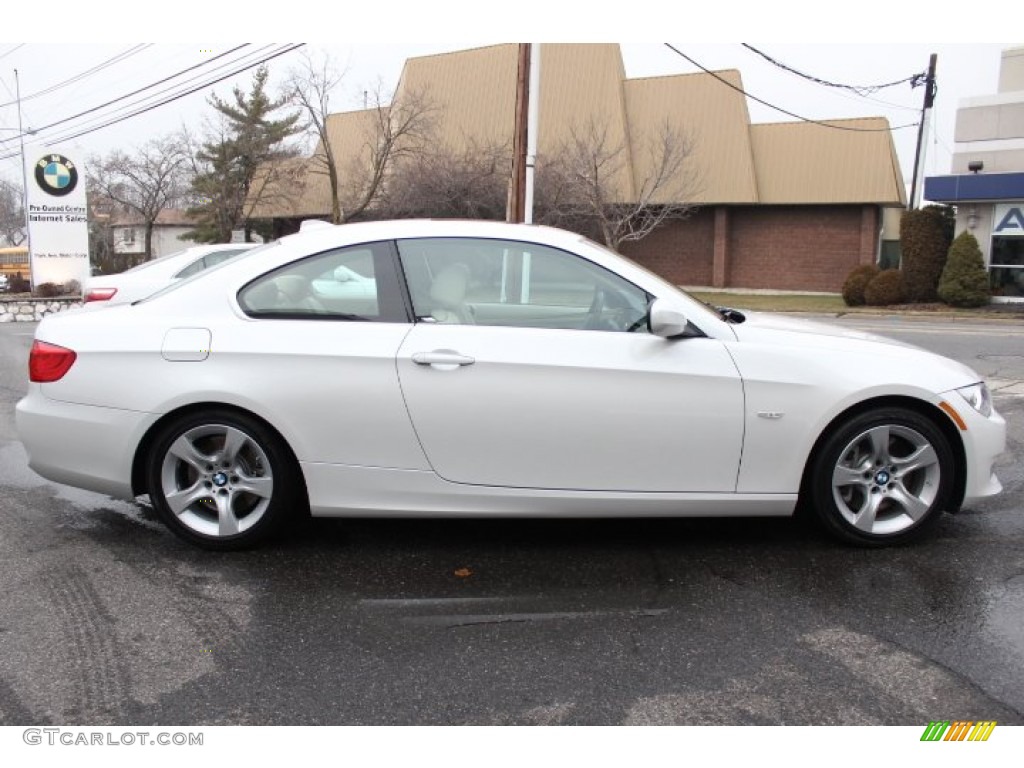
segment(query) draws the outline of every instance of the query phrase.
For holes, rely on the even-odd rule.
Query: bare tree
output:
[[[9,246],[19,246],[26,240],[24,208],[22,190],[20,185],[16,185],[5,179],[0,178],[0,238]]]
[[[371,101],[371,119],[364,133],[361,151],[346,166],[346,202],[344,220],[350,221],[359,217],[379,199],[385,191],[388,175],[393,168],[422,154],[432,141],[437,109],[423,93],[407,92],[385,104],[385,95],[380,84],[369,94]]]
[[[314,156],[316,171],[327,176],[330,189],[332,224],[343,222],[341,203],[339,167],[334,145],[328,134],[328,119],[332,92],[344,77],[344,72],[338,70],[328,54],[318,61],[304,53],[304,67],[292,72],[287,87],[291,94],[293,103],[300,108],[307,122],[307,130],[317,144],[317,150]],[[270,171],[265,171],[264,176],[269,177]]]
[[[329,123],[331,93],[344,77],[327,57],[318,63],[307,57],[305,68],[293,73],[290,83],[294,103],[304,111],[311,133],[318,143],[313,158],[314,170],[327,176],[330,189],[332,222],[341,223],[363,217],[383,196],[389,175],[395,166],[419,154],[431,139],[436,109],[423,94],[408,92],[389,100],[380,83],[365,92],[367,106],[360,115],[363,127],[360,146],[338,147],[332,139]]]
[[[187,189],[186,158],[180,143],[175,137],[165,137],[151,140],[131,154],[118,150],[103,158],[95,158],[90,161],[93,172],[90,178],[97,192],[120,206],[122,210],[138,216],[145,230],[144,249],[147,260],[152,254],[152,237],[154,225],[161,210],[172,207],[183,199]]]
[[[640,240],[668,219],[685,217],[695,208],[693,201],[701,186],[701,173],[694,163],[693,145],[687,136],[667,122],[638,147],[631,158],[627,143],[612,138],[607,123],[591,121],[585,128],[572,128],[569,138],[538,169],[538,206],[541,220],[571,229],[592,229],[605,244],[616,250],[625,242]],[[630,189],[630,173],[636,188]]]
[[[507,200],[508,170],[511,152],[508,145],[479,145],[470,141],[462,150],[455,150],[448,147],[435,147],[428,153],[421,153],[396,166],[376,211],[386,218],[432,217],[504,220]]]

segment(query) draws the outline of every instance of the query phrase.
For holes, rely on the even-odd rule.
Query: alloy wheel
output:
[[[273,496],[274,480],[270,461],[264,448],[251,436],[237,427],[225,424],[205,424],[183,431],[167,448],[160,467],[160,488],[167,507],[183,526],[201,535],[219,538],[232,537],[243,533],[255,526],[268,510]]]
[[[897,534],[912,527],[930,512],[939,493],[941,477],[941,464],[935,448],[927,438],[916,430],[904,425],[882,424],[865,430],[852,439],[841,452],[832,473],[832,495],[839,512],[846,521],[860,532],[877,535]]]

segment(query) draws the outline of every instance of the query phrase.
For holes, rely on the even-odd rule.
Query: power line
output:
[[[25,43],[19,44],[14,46],[14,47],[2,54],[0,54],[0,59],[4,58],[20,49],[20,48],[24,47]]]
[[[802,72],[779,61],[749,44],[743,43],[741,45],[777,67],[800,77],[824,86],[851,91],[862,97],[890,87],[910,83],[912,88],[924,84],[926,77],[926,73],[917,73],[899,80],[883,84],[867,86],[855,86],[831,82]]]
[[[3,79],[4,78],[0,78],[0,84],[12,99],[16,100],[12,103],[18,103],[14,93]],[[0,144],[6,143],[6,142],[17,139],[21,134],[19,130],[11,128],[15,131],[16,136],[0,139]],[[22,109],[22,114],[24,117],[28,117],[27,113]]]
[[[154,45],[150,44],[140,44],[128,49],[105,61],[66,80],[29,95],[22,96],[21,101],[25,102],[56,91],[62,88],[86,78],[134,55]],[[11,101],[6,103],[0,104],[0,108],[14,106],[17,101]]]
[[[858,128],[821,121],[805,117],[775,105],[764,100],[727,81],[716,73],[706,68],[670,44],[665,42],[665,46],[707,74],[748,98],[781,113],[804,122],[815,124],[823,127],[854,132],[888,132],[916,126],[917,122],[889,128]]]
[[[840,90],[833,95],[860,103],[867,102],[881,106],[896,109],[912,112],[916,114],[920,112],[920,108],[915,106],[909,106],[862,94],[854,93],[847,93],[842,90]],[[825,85],[827,80],[819,84]],[[816,80],[812,78],[812,83]],[[740,44],[745,46],[748,44]],[[856,86],[851,87],[856,89]]]
[[[288,45],[254,62],[248,63],[241,67],[213,80],[205,82],[186,91],[178,93],[168,98],[135,111],[112,119],[100,125],[54,139],[46,139],[51,142],[64,142],[88,134],[147,112],[172,102],[234,76],[261,64],[302,47],[304,43]],[[0,155],[0,160],[5,160],[17,156],[17,152],[4,155]]]
[[[219,77],[204,80],[193,88],[174,92],[168,98],[155,102],[145,103],[149,99],[170,92],[200,78],[195,77],[150,95],[124,106],[129,109],[135,105],[142,104],[141,108],[125,113],[96,118],[105,122],[84,128],[74,133],[64,135],[58,138],[47,137],[47,141],[54,143],[70,140],[123,121],[189,95],[268,61],[298,48],[304,44],[299,44],[288,47],[278,48],[273,53],[254,61],[249,61]],[[228,63],[233,66],[247,58],[252,54],[248,54]],[[267,45],[257,49],[257,54],[273,46]],[[220,65],[216,70],[223,69],[225,65]],[[207,73],[201,77],[208,77],[211,73]]]
[[[79,113],[36,128],[35,133],[63,124],[92,113],[144,92],[164,83],[177,78],[188,72],[201,67],[250,45],[244,44],[235,48],[199,63],[162,79],[149,84],[129,93]],[[14,139],[5,139],[1,144]]]
[[[209,71],[196,75],[155,92],[147,94],[140,98],[123,105],[112,111],[92,118],[89,118],[77,127],[67,129],[69,130],[88,129],[100,122],[108,120],[111,118],[118,118],[125,114],[137,105],[142,105],[142,111],[156,99],[165,94],[172,93],[172,100],[181,93],[181,89],[193,82],[201,81],[199,88],[205,87],[205,83],[220,82],[216,79],[211,80],[203,78],[209,78],[217,72],[223,70],[228,67],[232,67],[253,57],[258,56],[269,49],[273,48],[273,45],[264,45],[254,51],[250,52],[230,61],[221,64]],[[241,71],[252,66],[257,66],[250,61],[248,64],[242,67]],[[65,120],[43,127],[48,128],[59,123],[67,122]],[[164,79],[167,80],[174,79],[177,75]],[[127,98],[130,94],[121,98]],[[110,124],[109,122],[103,125]]]
[[[136,105],[146,105],[160,95],[173,92],[177,88],[181,88],[191,82],[195,82],[227,67],[233,66],[245,60],[248,56],[255,55],[273,47],[270,45],[263,45],[253,53],[247,54],[227,62],[223,63],[204,73],[196,75],[183,81],[140,98],[119,107],[115,110],[86,120],[76,128],[69,128],[68,130],[88,129],[75,134],[76,137],[92,130],[97,130],[120,120],[109,121],[110,117],[119,118]],[[214,57],[129,93],[79,114],[49,124],[33,130],[30,134],[39,139],[42,131],[97,111],[166,82],[178,78],[183,74],[207,65],[244,47],[249,44],[244,44]],[[64,138],[45,137],[47,141],[54,143],[65,140]],[[0,145],[13,140],[18,137],[0,139]],[[239,71],[257,65],[250,62]],[[131,114],[139,114],[147,110],[141,109]],[[219,80],[207,80],[206,83],[219,82]],[[153,106],[159,106],[165,102]]]

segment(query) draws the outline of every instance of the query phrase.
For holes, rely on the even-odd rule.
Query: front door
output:
[[[738,373],[722,343],[708,337],[667,340],[649,335],[642,321],[650,298],[643,290],[577,255],[532,244],[492,240],[448,239],[403,241],[398,244],[418,321],[397,352],[399,379],[415,431],[432,467],[441,477],[454,482],[524,488],[609,491],[734,492],[743,434],[743,393]]]

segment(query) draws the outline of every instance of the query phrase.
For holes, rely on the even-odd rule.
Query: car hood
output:
[[[854,329],[847,328],[834,324],[778,314],[743,311],[746,321],[734,326],[738,337],[742,338],[744,329],[752,329],[810,334],[827,337],[851,339],[892,345],[914,349],[921,349],[917,346],[887,337]]]
[[[818,364],[842,370],[847,379],[862,379],[866,387],[875,379],[917,385],[937,393],[983,380],[976,372],[959,362],[910,344],[883,336],[845,328],[827,323],[767,313],[745,312],[746,321],[731,326],[739,343],[737,349],[739,358],[750,358],[741,351],[745,346],[776,350],[778,360],[799,360],[801,365]],[[789,350],[787,354],[781,354],[783,349]]]

